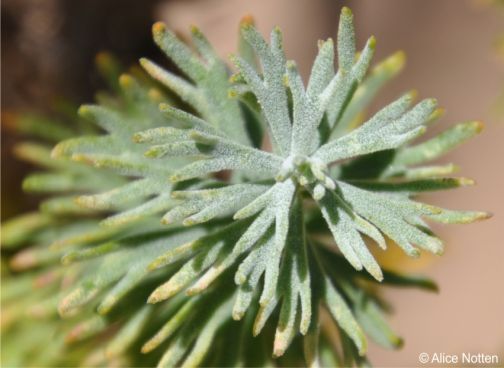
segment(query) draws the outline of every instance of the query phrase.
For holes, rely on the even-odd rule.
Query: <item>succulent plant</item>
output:
[[[2,295],[3,323],[2,365],[80,365],[158,366],[366,365],[366,335],[387,348],[398,348],[402,341],[387,325],[384,315],[388,308],[375,287],[381,283],[437,290],[429,279],[382,269],[374,257],[388,246],[399,246],[408,256],[417,257],[422,249],[440,255],[444,244],[429,228],[426,220],[444,223],[467,223],[489,216],[483,212],[447,210],[415,200],[420,193],[449,189],[473,183],[467,179],[450,177],[456,166],[428,164],[479,132],[482,123],[471,121],[456,125],[430,139],[410,145],[441,115],[433,98],[413,104],[414,92],[407,93],[364,120],[365,112],[374,96],[403,67],[404,55],[399,51],[369,70],[376,43],[373,37],[356,53],[352,11],[342,8],[336,47],[331,39],[321,42],[306,87],[293,62],[285,60],[280,29],[274,28],[268,44],[247,17],[241,22],[239,52],[231,58],[237,73],[232,74],[197,27],[191,29],[193,51],[161,23],[153,25],[154,40],[181,72],[177,75],[148,60],[139,61],[148,75],[137,69],[122,75],[111,57],[100,55],[97,63],[111,85],[112,93],[99,93],[97,105],[83,105],[71,126],[26,115],[17,119],[18,128],[46,140],[47,144],[25,142],[16,148],[17,155],[46,169],[25,179],[23,186],[26,191],[51,194],[36,211],[3,224],[2,250],[9,260],[9,273],[4,275]]]

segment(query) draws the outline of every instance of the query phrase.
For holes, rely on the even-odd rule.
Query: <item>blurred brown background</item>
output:
[[[191,23],[201,27],[225,58],[235,48],[238,20],[245,14],[253,14],[260,30],[267,34],[274,24],[283,28],[288,57],[296,60],[306,77],[316,50],[317,39],[335,36],[339,11],[342,5],[349,5],[355,13],[358,41],[361,46],[369,35],[374,34],[378,40],[376,61],[399,49],[405,50],[408,56],[407,68],[382,94],[375,106],[379,106],[407,90],[415,87],[422,97],[435,96],[448,112],[434,130],[440,130],[452,123],[473,119],[483,120],[487,126],[483,134],[443,159],[444,163],[454,161],[462,167],[461,175],[477,179],[478,186],[428,197],[427,201],[455,209],[480,209],[495,213],[491,220],[466,226],[436,228],[447,243],[447,251],[441,259],[424,256],[416,262],[398,258],[399,268],[409,267],[427,274],[438,281],[441,291],[439,296],[422,292],[389,289],[385,291],[395,308],[391,323],[407,342],[401,352],[388,352],[373,346],[369,355],[375,366],[418,366],[418,354],[422,352],[456,354],[465,352],[499,354],[501,365],[504,360],[504,238],[500,233],[503,228],[504,196],[502,187],[504,182],[504,118],[499,112],[498,96],[504,88],[504,60],[496,51],[496,41],[504,32],[504,6],[490,0],[363,0],[345,1],[323,0],[253,0],[184,0],[174,1],[152,0],[3,0],[2,8],[2,113],[22,110],[45,111],[62,96],[76,103],[90,101],[95,90],[102,86],[93,69],[94,55],[101,50],[111,50],[127,66],[142,56],[161,59],[150,39],[150,26],[154,20],[163,20],[183,35]],[[2,215],[6,217],[35,205],[35,201],[24,196],[18,188],[27,167],[13,160],[10,153],[15,137],[4,130],[2,138]]]

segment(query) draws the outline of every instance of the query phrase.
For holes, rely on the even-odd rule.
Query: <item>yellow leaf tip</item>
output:
[[[242,27],[242,28],[254,26],[254,19],[252,15],[248,14],[247,14],[241,18],[240,23],[240,27]]]
[[[476,181],[472,179],[468,178],[467,178],[461,177],[463,178],[458,178],[458,182],[460,186],[471,186],[476,184]]]
[[[474,128],[476,132],[476,133],[480,133],[485,127],[485,124],[481,121],[474,121],[473,124]]]
[[[172,183],[176,183],[182,180],[182,177],[180,175],[174,174],[169,177],[169,181]]]
[[[233,320],[238,321],[239,321],[243,318],[244,314],[242,311],[238,312],[234,311],[233,310],[232,315]]]
[[[85,118],[88,118],[90,114],[91,110],[90,111],[89,105],[81,105],[78,109],[78,115]]]
[[[166,26],[163,22],[157,21],[159,22],[155,22],[152,27],[152,31],[154,35],[158,35],[164,33],[166,30]]]
[[[151,62],[149,59],[145,58],[140,58],[139,61],[140,64],[143,68],[148,69],[152,63]]]
[[[105,75],[110,76],[115,75],[119,67],[118,63],[114,56],[110,53],[106,51],[101,51],[96,54],[95,59],[95,64],[100,72]]]
[[[484,211],[486,212],[479,212],[477,216],[476,215],[476,220],[485,220],[493,217],[494,216],[493,213]]]
[[[112,305],[112,303],[108,302],[107,304],[103,304],[103,303],[99,306],[97,308],[97,313],[102,316],[107,314],[110,312]]]
[[[386,64],[385,64],[387,68],[395,73],[395,72],[399,72],[404,66],[406,62],[406,54],[403,50],[399,50],[393,54],[386,60]]]
[[[127,89],[132,87],[134,82],[134,81],[133,77],[127,74],[122,74],[119,78],[119,84],[120,84],[122,88]]]
[[[350,8],[346,6],[343,6],[341,10],[341,14],[345,16],[353,16],[353,14]]]
[[[105,51],[101,51],[97,53],[95,57],[95,61],[98,65],[102,66],[106,66],[112,62],[112,56],[109,52]]]
[[[404,50],[397,50],[392,56],[393,59],[397,62],[404,63],[406,60],[407,55],[406,54]]]
[[[160,111],[166,111],[170,109],[170,105],[168,103],[162,102],[163,103],[159,103],[158,107]]]
[[[161,301],[161,299],[156,290],[148,297],[147,302],[149,304],[155,304]]]
[[[193,219],[189,218],[188,218],[184,220],[183,219],[182,224],[185,226],[191,226],[196,224],[198,222]]]
[[[375,49],[377,40],[376,39],[376,38],[373,34],[369,39],[369,46],[373,49]]]
[[[132,141],[135,143],[139,143],[143,142],[143,135],[140,133],[135,133],[132,137]]]

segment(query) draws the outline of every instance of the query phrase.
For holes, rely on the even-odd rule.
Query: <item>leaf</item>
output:
[[[278,147],[280,154],[286,154],[290,148],[291,125],[288,109],[287,95],[283,86],[284,65],[285,61],[281,44],[281,35],[279,29],[274,29],[271,34],[271,46],[268,46],[260,34],[247,23],[242,25],[241,30],[243,37],[251,46],[258,56],[263,68],[264,81],[259,76],[247,62],[239,57],[234,57],[232,61],[238,69],[252,89],[262,107],[273,138]]]
[[[429,191],[446,190],[468,185],[473,185],[474,183],[472,180],[464,178],[437,178],[435,179],[427,179],[402,182],[389,182],[357,181],[348,181],[353,185],[366,190],[391,193],[396,192],[400,192],[415,193]]]
[[[344,134],[351,128],[353,123],[364,114],[365,110],[382,87],[399,73],[405,65],[405,54],[400,51],[393,54],[382,61],[372,68],[370,74],[363,81],[356,90],[351,100],[339,119],[335,124],[329,140]]]
[[[187,300],[182,304],[178,301],[172,302],[171,305],[174,313],[158,332],[141,347],[141,352],[145,354],[148,353],[156,348],[164,341],[170,337],[184,322],[186,318],[190,314],[197,303],[198,299],[197,297],[194,297],[189,300]],[[176,309],[174,308],[179,307]]]
[[[346,71],[350,71],[353,65],[355,54],[355,33],[353,23],[353,15],[351,10],[347,7],[343,7],[341,11],[339,26],[338,31],[338,63],[340,69]]]
[[[142,328],[144,327],[152,313],[150,306],[145,306],[137,312],[121,329],[119,332],[107,346],[106,353],[108,357],[115,357],[123,355],[139,337]]]
[[[183,220],[183,225],[192,225],[198,223],[205,222],[219,215],[223,215],[234,212],[239,208],[244,206],[249,203],[252,199],[266,190],[267,186],[248,184],[238,184],[218,189],[210,189],[194,191],[177,191],[172,193],[172,198],[179,199],[185,199],[184,205],[175,208],[166,214],[163,218],[165,222],[173,222]]]
[[[421,125],[426,123],[428,118],[435,108],[435,101],[429,100],[424,100],[413,108],[391,122],[388,119],[395,115],[394,109],[396,105],[392,104],[378,113],[371,119],[360,127],[348,134],[324,145],[315,153],[315,157],[325,163],[329,163],[355,156],[399,147],[413,139],[424,133],[426,128]]]
[[[339,326],[345,331],[352,340],[357,348],[360,355],[364,355],[367,349],[367,342],[364,333],[353,316],[351,311],[341,296],[331,283],[328,278],[325,278],[324,284],[325,290],[325,296],[324,298],[326,305],[334,319],[338,322]]]
[[[2,223],[1,232],[2,233],[1,242],[2,248],[15,248],[19,247],[37,231],[53,223],[55,221],[48,216],[37,212],[30,212],[14,218]]]
[[[481,131],[483,127],[482,123],[477,121],[470,121],[470,122],[458,124],[433,138],[425,142],[415,146],[407,148],[398,153],[394,161],[394,164],[403,165],[414,165],[435,159],[448,152]]]
[[[418,250],[411,245],[415,244],[422,248],[437,254],[442,252],[442,242],[437,238],[425,233],[410,223],[411,219],[421,216],[426,216],[437,213],[441,211],[433,207],[414,202],[408,199],[393,196],[389,194],[365,191],[339,181],[339,187],[341,190],[343,199],[350,204],[357,213],[368,220],[393,240],[410,256],[418,256]]]

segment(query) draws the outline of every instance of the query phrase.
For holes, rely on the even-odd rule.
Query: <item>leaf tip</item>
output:
[[[471,125],[471,126],[474,130],[476,133],[480,133],[485,127],[485,124],[483,122],[479,121],[473,121]]]
[[[77,113],[78,113],[79,116],[86,119],[92,118],[90,105],[81,105],[78,109]]]
[[[132,137],[132,141],[135,143],[143,143],[144,141],[144,135],[141,133],[134,133]]]
[[[413,101],[417,98],[418,94],[418,91],[415,89],[410,90],[407,94],[407,97],[409,101]]]
[[[157,21],[159,22],[155,22],[152,27],[152,32],[154,36],[155,37],[160,35],[166,32],[166,26],[163,22]]]
[[[101,51],[96,54],[95,59],[95,63],[97,64],[98,68],[105,70],[110,69],[110,68],[114,63],[114,59],[112,55],[108,52],[104,51]]]
[[[346,6],[343,6],[341,10],[341,15],[347,17],[352,17],[353,15],[353,14],[350,8]]]
[[[196,220],[190,217],[185,219],[182,222],[183,225],[186,226],[192,226],[198,223]]]
[[[121,74],[119,78],[119,82],[120,86],[124,89],[129,89],[134,85],[134,81],[133,77],[127,74]]]
[[[253,17],[249,14],[246,14],[246,15],[242,17],[239,24],[240,24],[240,28],[242,28],[253,27],[255,22]]]
[[[144,69],[148,70],[152,64],[152,62],[148,59],[144,57],[143,57],[139,59],[140,66],[141,65]]]
[[[439,107],[434,110],[434,112],[430,115],[429,119],[430,121],[434,121],[439,119],[443,116],[445,115],[446,109],[441,107]]]
[[[237,311],[233,310],[232,312],[232,316],[233,320],[238,321],[239,321],[243,318],[244,314],[244,312],[242,311]]]
[[[169,182],[173,183],[177,183],[178,182],[183,180],[181,179],[183,179],[181,175],[177,174],[174,174],[169,177]]]
[[[158,289],[156,289],[150,294],[147,300],[147,303],[150,304],[155,304],[159,302],[164,299],[159,295]]]
[[[461,186],[471,186],[476,184],[476,181],[472,179],[468,178],[460,177],[462,178],[458,178],[457,181],[460,187]]]
[[[369,38],[368,42],[369,46],[371,49],[375,49],[376,47],[376,43],[377,41],[375,36],[373,35]]]
[[[234,278],[234,281],[236,285],[241,285],[245,283],[247,279],[245,275],[239,271],[237,271]]]
[[[14,271],[20,271],[25,270],[34,266],[38,263],[37,262],[34,252],[29,250],[24,250],[18,253],[10,260],[9,265]]]
[[[401,71],[406,63],[406,55],[403,50],[399,50],[390,56],[383,62],[378,65],[374,70],[374,72],[379,73],[384,72],[387,74],[394,75]]]
[[[194,35],[198,35],[202,33],[201,32],[197,26],[193,24],[192,23],[189,27],[190,33]]]
[[[97,308],[97,313],[102,316],[108,314],[112,308],[112,305],[114,305],[116,300],[114,299],[113,301],[109,299],[106,299],[105,301],[100,304]]]
[[[420,252],[418,249],[414,248],[407,254],[411,257],[414,258],[419,258],[421,253]]]
[[[279,346],[275,346],[273,352],[273,356],[274,358],[278,358],[282,356],[285,352],[285,350],[284,348]]]
[[[493,217],[494,215],[493,213],[485,211],[480,211],[482,212],[476,212],[475,216],[473,221],[479,221],[489,219]]]

